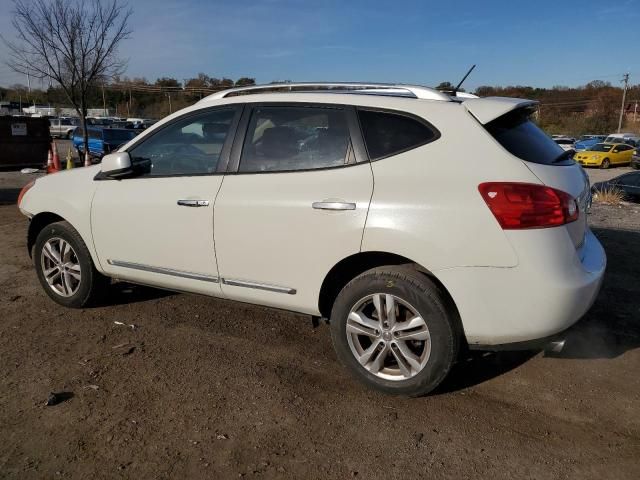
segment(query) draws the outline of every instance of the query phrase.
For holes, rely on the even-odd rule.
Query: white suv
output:
[[[95,166],[45,176],[23,190],[18,206],[31,220],[27,239],[40,282],[49,296],[62,305],[80,308],[96,300],[112,279],[253,303],[328,318],[338,358],[360,379],[385,392],[419,396],[432,390],[445,378],[461,346],[479,349],[518,348],[567,329],[589,309],[600,288],[606,261],[605,253],[585,222],[590,189],[580,165],[528,119],[536,103],[521,99],[452,97],[424,87],[350,84],[289,84],[229,90],[213,95],[162,120]]]

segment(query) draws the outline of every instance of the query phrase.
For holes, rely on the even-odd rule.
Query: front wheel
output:
[[[34,246],[33,257],[38,278],[46,293],[56,302],[67,307],[80,308],[96,303],[107,291],[110,281],[96,270],[86,245],[78,233],[68,222],[63,221],[47,225],[38,235]]]
[[[602,162],[601,167],[602,169],[606,169],[610,168],[610,160],[607,158],[605,158]]]
[[[387,393],[411,396],[419,396],[429,393],[439,385],[448,373],[457,355],[460,337],[454,318],[440,289],[425,275],[409,267],[385,267],[368,271],[355,278],[341,291],[333,306],[331,317],[331,332],[333,342],[338,358],[356,377],[367,385]]]

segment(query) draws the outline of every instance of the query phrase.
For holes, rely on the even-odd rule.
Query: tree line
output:
[[[593,81],[583,86],[542,88],[527,86],[480,86],[473,93],[482,96],[500,96],[533,99],[540,102],[540,107],[536,120],[548,133],[578,135],[589,133],[608,133],[616,130],[621,106],[622,89],[602,81]],[[200,73],[195,77],[181,80],[171,77],[162,77],[152,81],[142,78],[115,77],[111,82],[94,86],[88,90],[87,103],[92,108],[102,108],[104,90],[104,103],[108,109],[120,116],[154,118],[159,118],[185,107],[218,90],[255,84],[255,78],[243,77],[235,80],[225,77],[217,77]],[[59,86],[45,89],[32,89],[30,93],[24,85],[15,85],[7,88],[0,87],[0,99],[18,102],[20,98],[24,106],[34,104],[61,107],[69,106],[65,93]],[[629,88],[625,107],[625,129],[633,131],[640,131],[640,84]],[[446,90],[449,84],[443,81],[437,88]]]

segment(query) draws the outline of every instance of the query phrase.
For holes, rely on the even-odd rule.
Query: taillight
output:
[[[17,206],[19,207],[23,197],[30,188],[35,184],[35,180],[32,180],[23,187],[20,192],[17,201]]]
[[[503,229],[520,229],[553,227],[563,225],[577,220],[579,215],[578,205],[575,199],[567,193],[547,186],[524,183],[502,182],[489,182],[480,184],[478,188],[484,200]]]

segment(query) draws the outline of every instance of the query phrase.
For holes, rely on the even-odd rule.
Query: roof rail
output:
[[[303,93],[338,93],[361,94],[392,96],[402,96],[410,98],[451,101],[451,97],[434,89],[426,87],[400,84],[332,82],[304,82],[302,83],[277,83],[233,88],[217,92],[206,97],[202,100],[219,99],[238,95],[263,93],[288,93],[292,92]]]

